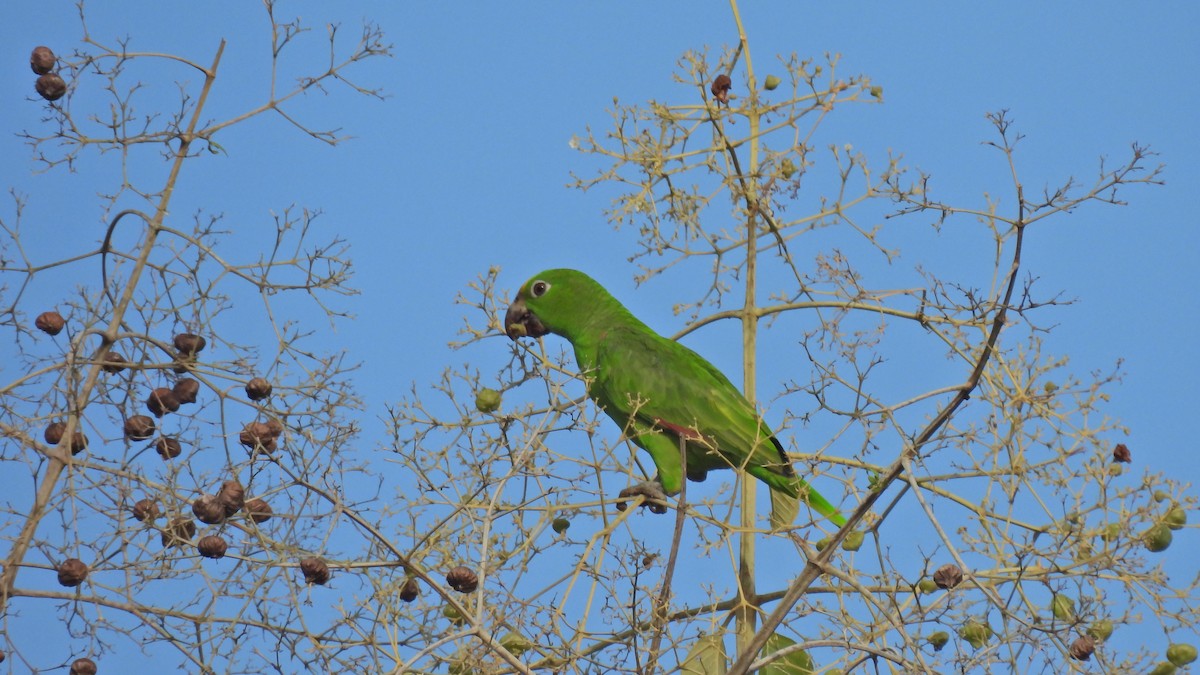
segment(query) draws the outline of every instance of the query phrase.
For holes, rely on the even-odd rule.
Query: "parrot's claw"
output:
[[[663,514],[667,512],[667,495],[660,484],[656,482],[645,482],[625,488],[620,492],[616,506],[618,510],[623,511],[629,507],[625,499],[641,496],[646,498],[641,505],[656,514]]]

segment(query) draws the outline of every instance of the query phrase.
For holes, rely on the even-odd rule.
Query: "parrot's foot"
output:
[[[620,492],[616,506],[618,510],[623,511],[629,507],[625,499],[639,496],[646,497],[641,506],[649,508],[652,513],[663,514],[667,512],[667,495],[659,483],[650,481],[627,487]]]

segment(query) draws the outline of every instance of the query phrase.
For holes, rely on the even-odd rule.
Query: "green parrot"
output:
[[[627,437],[650,454],[658,471],[654,481],[622,490],[621,497],[645,495],[652,510],[664,513],[666,496],[679,493],[685,473],[688,480],[703,481],[710,469],[739,468],[767,484],[771,491],[771,521],[774,528],[788,527],[795,520],[801,496],[818,512],[839,526],[846,524],[842,515],[823,497],[796,474],[782,446],[745,396],[714,366],[686,346],[659,335],[635,317],[597,282],[576,269],[549,269],[524,283],[505,315],[505,331],[511,339],[557,334],[571,342],[589,395],[622,429]],[[680,440],[685,441],[686,454],[681,459]]]

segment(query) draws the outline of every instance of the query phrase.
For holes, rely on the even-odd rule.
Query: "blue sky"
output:
[[[567,145],[573,135],[606,130],[614,96],[624,103],[678,99],[688,93],[669,78],[685,49],[719,48],[736,40],[726,3],[338,3],[284,3],[281,12],[317,24],[337,20],[352,35],[363,17],[380,23],[396,52],[353,71],[359,83],[384,89],[387,100],[311,95],[290,109],[318,127],[326,120],[355,138],[332,149],[266,117],[231,129],[216,139],[229,151],[187,167],[174,211],[183,216],[199,208],[222,213],[251,246],[254,227],[291,203],[323,209],[325,226],[349,240],[360,295],[341,302],[358,319],[338,324],[335,342],[368,367],[355,382],[367,402],[366,437],[383,432],[379,419],[398,382],[430,383],[464,356],[447,350],[464,313],[452,300],[477,275],[498,264],[503,286],[514,291],[530,275],[549,266],[587,270],[661,333],[672,333],[684,325],[669,310],[680,294],[669,276],[634,287],[633,237],[605,223],[606,194],[566,190],[570,171],[587,172],[595,166]],[[1050,350],[1069,354],[1077,371],[1106,370],[1123,358],[1126,375],[1109,408],[1131,428],[1135,460],[1190,477],[1200,468],[1193,446],[1193,377],[1200,373],[1200,358],[1191,346],[1197,328],[1200,237],[1194,201],[1200,178],[1200,137],[1197,131],[1200,5],[1183,2],[835,3],[743,2],[742,13],[759,72],[767,73],[774,54],[840,52],[843,72],[865,74],[883,87],[885,104],[849,109],[824,128],[829,142],[850,143],[880,160],[889,149],[933,176],[940,189],[964,202],[1003,185],[1003,166],[979,141],[992,138],[984,113],[1007,108],[1025,136],[1018,159],[1028,190],[1094,175],[1100,155],[1119,162],[1135,140],[1160,152],[1166,186],[1126,190],[1127,208],[1090,206],[1052,223],[1031,241],[1026,269],[1080,302],[1056,313]],[[77,173],[37,173],[16,131],[38,129],[42,106],[34,100],[26,59],[36,43],[66,51],[81,35],[72,2],[51,0],[38,3],[7,3],[0,13],[0,184],[29,196],[24,218],[32,256],[50,256],[63,240],[88,250],[104,232],[96,192],[110,187],[113,157],[85,160]],[[212,108],[215,117],[261,102],[266,22],[259,3],[222,1],[197,5],[174,1],[94,3],[88,27],[102,41],[129,34],[134,49],[180,53],[206,64],[221,37],[229,41]],[[698,335],[692,344],[727,370],[739,364],[738,344]],[[761,396],[776,393],[781,383],[760,375]],[[47,285],[34,290],[50,300],[63,289]],[[313,33],[310,48],[319,55],[321,36]],[[85,278],[54,281],[67,289]]]

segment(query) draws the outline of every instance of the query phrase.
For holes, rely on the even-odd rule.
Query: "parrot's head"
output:
[[[505,332],[513,340],[523,337],[540,337],[549,333],[568,335],[571,325],[577,325],[580,318],[589,312],[589,303],[598,299],[595,288],[607,296],[599,284],[583,273],[569,269],[552,269],[543,272],[528,280],[521,288],[506,313],[504,323]]]

